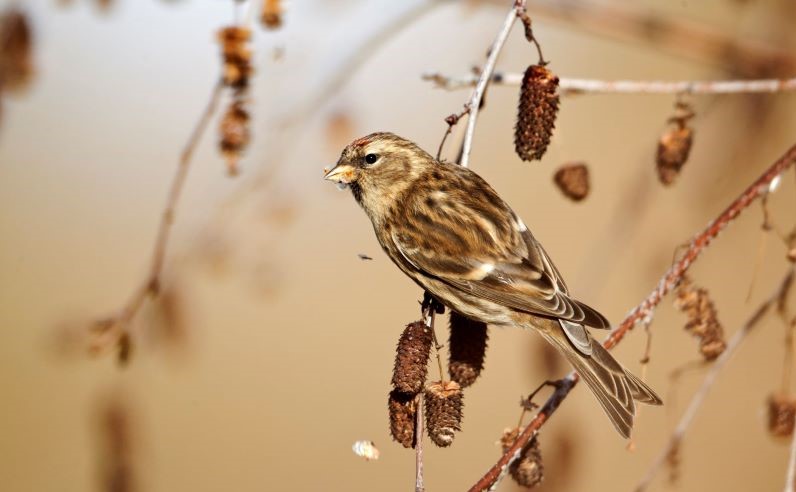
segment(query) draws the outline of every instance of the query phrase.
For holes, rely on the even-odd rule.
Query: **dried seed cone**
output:
[[[12,7],[0,14],[0,89],[16,91],[26,88],[33,76],[33,68],[32,51],[33,37],[31,28],[27,18],[23,12]]]
[[[261,22],[266,29],[276,29],[282,26],[282,17],[283,13],[282,0],[264,0],[261,17]]]
[[[433,335],[430,329],[420,320],[407,325],[398,342],[392,379],[392,383],[395,389],[408,394],[417,394],[422,390],[426,379],[428,362],[433,340]]]
[[[462,389],[473,384],[479,376],[484,366],[484,361],[488,337],[487,324],[469,319],[451,310],[450,318],[449,361],[449,372],[451,379],[459,384]]]
[[[554,174],[554,182],[562,193],[568,198],[576,202],[580,201],[587,197],[590,191],[589,170],[585,163],[579,162],[564,165]]]
[[[437,446],[446,447],[451,445],[455,437],[455,433],[461,429],[463,397],[460,385],[454,381],[438,381],[429,385],[425,391],[425,397],[426,427],[430,438]]]
[[[390,430],[392,438],[406,448],[414,448],[415,430],[416,406],[415,395],[406,394],[396,390],[390,392],[388,400],[388,406],[390,425]]]
[[[559,97],[557,93],[559,78],[543,66],[531,64],[525,72],[520,92],[517,123],[515,129],[515,148],[518,155],[523,161],[529,161],[541,159],[547,149],[554,127],[559,104]]]
[[[250,140],[249,122],[250,118],[248,111],[245,109],[243,100],[238,99],[231,104],[225,113],[221,120],[219,131],[220,131],[220,138],[219,147],[222,154],[226,159],[228,171],[230,175],[236,175],[238,172],[238,165],[241,155],[248,145]]]
[[[521,449],[519,458],[513,462],[509,469],[509,473],[518,485],[528,488],[532,488],[540,484],[544,478],[543,474],[544,470],[538,439],[534,437]],[[504,454],[516,440],[520,432],[520,428],[506,429],[501,439],[501,444]]]
[[[796,401],[782,394],[772,394],[768,400],[768,430],[774,437],[785,438],[792,436],[794,431],[794,425],[796,421]]]
[[[253,71],[251,64],[252,53],[248,46],[251,36],[251,31],[247,28],[236,26],[230,26],[220,30],[218,36],[220,42],[222,46],[223,68],[223,81],[226,86],[239,89],[247,87]]]
[[[689,278],[685,277],[677,288],[677,294],[674,301],[675,307],[684,312],[689,317],[684,329],[700,339],[700,352],[706,361],[715,360],[726,348],[723,329],[717,318],[717,312],[707,290],[693,286]]]
[[[658,176],[661,183],[668,186],[674,182],[688,158],[692,146],[693,136],[693,130],[681,123],[678,127],[671,129],[662,135],[659,141],[657,149],[656,161]]]

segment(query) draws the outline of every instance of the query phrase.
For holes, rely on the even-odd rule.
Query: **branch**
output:
[[[760,305],[729,342],[725,350],[714,363],[705,377],[701,386],[694,395],[688,407],[666,445],[650,467],[644,477],[635,488],[635,492],[641,492],[647,488],[661,467],[666,463],[669,456],[677,450],[685,434],[716,380],[718,375],[746,337],[774,304],[779,302],[787,293],[794,278],[794,270],[792,266],[774,293]]]
[[[796,161],[796,145],[794,145],[745,190],[715,219],[701,232],[693,237],[687,249],[676,263],[664,274],[656,288],[637,306],[629,312],[619,326],[613,330],[603,343],[604,347],[610,349],[620,342],[630,329],[640,320],[650,322],[652,313],[662,299],[679,281],[700,254],[723,229],[756,199],[768,191],[770,184]],[[534,418],[520,435],[515,442],[489,471],[471,487],[470,492],[482,491],[489,488],[500,475],[502,471],[509,463],[513,455],[526,444],[556,410],[578,381],[578,375],[572,371],[568,376],[560,381],[559,385]]]
[[[796,90],[796,78],[776,79],[709,81],[644,81],[622,80],[608,81],[604,80],[569,78],[559,78],[559,85],[562,95],[590,93],[595,94],[617,93],[630,94],[734,94],[757,93],[776,93]],[[472,74],[454,77],[433,72],[422,75],[422,79],[431,82],[437,87],[449,90],[456,90],[474,86],[481,80]],[[497,73],[492,74],[490,83],[509,86],[521,86],[523,73]]]
[[[796,432],[794,432],[794,436],[791,443],[789,460],[784,491],[787,492],[794,492],[796,485]]]
[[[463,142],[463,147],[461,158],[459,162],[463,167],[467,167],[469,163],[469,159],[472,149],[472,142],[482,99],[487,86],[492,78],[497,59],[514,24],[518,17],[519,13],[523,11],[525,7],[525,0],[513,0],[513,5],[505,19],[503,25],[491,47],[489,53],[486,63],[480,75],[470,99],[466,106],[469,111],[467,126]]]
[[[128,335],[128,324],[147,298],[156,294],[160,287],[160,281],[170,233],[174,220],[177,204],[182,193],[194,152],[212,117],[216,110],[224,85],[219,81],[212,90],[208,103],[195,126],[180,156],[177,169],[172,181],[170,189],[162,215],[152,252],[148,274],[126,303],[115,313],[94,323],[97,336],[91,345],[92,351],[98,352],[117,343]]]

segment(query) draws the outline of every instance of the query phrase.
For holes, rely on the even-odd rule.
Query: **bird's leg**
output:
[[[429,292],[425,291],[422,305],[422,316],[424,321],[431,331],[435,347],[435,352],[441,381],[445,380],[442,362],[441,363],[440,349],[444,346],[438,343],[435,330],[435,314],[443,314],[445,309],[443,304],[436,300]]]

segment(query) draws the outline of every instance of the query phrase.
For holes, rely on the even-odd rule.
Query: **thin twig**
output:
[[[678,448],[686,432],[714,384],[719,374],[746,337],[769,310],[780,298],[793,281],[794,269],[790,268],[779,286],[773,294],[759,306],[751,316],[734,335],[727,345],[726,349],[715,361],[706,375],[699,390],[695,393],[682,417],[665,446],[649,468],[643,479],[636,485],[635,492],[641,492],[647,488],[659,470],[667,462],[669,455]]]
[[[416,412],[415,433],[416,439],[415,443],[416,463],[415,492],[425,492],[424,481],[423,443],[424,431],[424,409],[423,394],[421,393],[416,396]]]
[[[796,144],[767,169],[750,185],[715,219],[701,232],[694,236],[682,256],[663,276],[656,287],[641,303],[628,313],[619,326],[612,331],[602,345],[608,349],[618,344],[627,333],[639,320],[650,321],[652,313],[662,299],[679,281],[700,254],[720,232],[757,198],[769,190],[770,182],[791,166],[796,160]],[[506,467],[514,453],[528,442],[554,412],[567,396],[578,380],[576,372],[571,372],[560,384],[514,443],[492,467],[471,487],[470,492],[480,491],[488,489]]]
[[[605,80],[570,78],[559,78],[559,87],[562,95],[575,94],[607,94],[612,93],[635,94],[735,94],[787,92],[796,90],[796,77],[787,79],[730,80],[710,81],[660,81],[638,80]],[[422,75],[423,80],[432,82],[437,87],[449,90],[456,90],[471,87],[480,82],[480,78],[473,74],[453,77],[437,73],[429,73]],[[502,73],[498,72],[491,75],[491,84],[510,86],[521,86],[523,73]]]
[[[97,321],[94,325],[98,335],[91,344],[92,350],[99,351],[111,346],[128,333],[128,324],[147,298],[158,293],[169,237],[176,212],[176,208],[182,193],[194,152],[198,145],[218,105],[224,84],[220,80],[213,88],[208,102],[181,153],[176,171],[174,175],[162,214],[151,256],[149,271],[143,282],[137,287],[128,301],[115,314]]]
[[[511,8],[504,21],[503,25],[491,47],[489,53],[487,60],[473,91],[467,106],[469,110],[468,120],[463,143],[463,151],[459,164],[464,167],[468,167],[472,146],[472,142],[482,99],[487,86],[492,78],[496,63],[501,51],[510,32],[518,17],[518,13],[524,10],[525,6],[525,0],[514,0]]]
[[[796,432],[794,432],[790,448],[790,452],[787,471],[786,478],[786,482],[784,488],[784,492],[794,492],[796,485]]]

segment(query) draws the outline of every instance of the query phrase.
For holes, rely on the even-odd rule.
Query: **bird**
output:
[[[560,273],[545,250],[523,221],[485,180],[469,168],[436,159],[413,142],[388,132],[377,132],[357,139],[346,146],[336,164],[325,172],[324,178],[348,189],[369,218],[380,246],[395,265],[437,301],[466,318],[497,326],[512,326],[533,329],[563,354],[594,394],[620,435],[628,439],[632,429],[636,401],[659,406],[663,401],[650,387],[623,367],[586,329],[610,329],[610,322],[596,310],[572,297]]]

